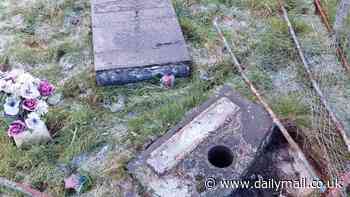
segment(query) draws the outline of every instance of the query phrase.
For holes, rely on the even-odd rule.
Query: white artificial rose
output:
[[[0,85],[1,85],[0,90],[1,91],[2,91],[9,94],[13,94],[15,90],[15,87],[13,82],[12,81],[8,81],[4,80],[5,81],[2,81]]]
[[[28,128],[34,131],[37,130],[41,130],[46,129],[46,124],[45,126],[44,120],[43,122],[40,118],[40,115],[34,112],[33,112],[29,114],[28,115],[28,116],[26,120],[25,121],[26,124]]]
[[[26,83],[21,86],[20,87],[20,96],[21,96],[26,99],[31,99],[38,98],[40,95],[40,93],[37,87],[38,86],[36,86],[32,83]]]
[[[4,110],[5,114],[12,116],[14,116],[18,114],[20,109],[19,110],[20,99],[18,97],[12,96],[10,97],[8,97],[5,102],[4,106]]]
[[[46,114],[47,112],[48,114],[48,105],[45,101],[41,100],[39,100],[38,105],[36,111],[37,114],[41,115],[41,116]]]
[[[27,73],[25,73],[21,75],[17,78],[16,83],[23,84],[36,84],[38,83],[38,79],[37,79],[31,75]]]
[[[5,78],[8,79],[10,79],[14,81],[15,82],[23,73],[24,75],[24,70],[20,69],[15,69],[13,70],[8,73],[7,73]]]
[[[7,89],[7,85],[8,85],[6,81],[4,79],[0,79],[0,92],[3,91],[3,92]]]

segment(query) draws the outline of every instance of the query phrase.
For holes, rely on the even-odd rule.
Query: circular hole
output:
[[[234,157],[232,152],[228,147],[220,145],[219,145],[210,149],[208,153],[208,161],[214,166],[220,168],[225,168],[231,165]]]

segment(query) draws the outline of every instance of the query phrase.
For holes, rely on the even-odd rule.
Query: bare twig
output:
[[[329,18],[327,14],[324,10],[321,5],[321,1],[319,0],[315,0],[314,3],[319,14],[320,14],[322,21],[326,27],[328,31],[329,32],[333,32],[333,29],[329,22],[328,18]]]
[[[280,130],[292,149],[298,154],[298,158],[300,162],[304,164],[308,171],[313,177],[313,178],[318,179],[318,176],[315,171],[313,167],[310,165],[301,149],[299,146],[290,135],[286,128],[284,126],[268,104],[261,95],[253,84],[246,75],[242,66],[233,52],[224,35],[221,29],[218,25],[217,23],[217,19],[214,19],[213,23],[218,33],[229,53],[235,66],[236,66],[240,74],[244,81],[249,87],[252,92],[263,106],[268,113],[272,119],[274,123],[279,129]]]

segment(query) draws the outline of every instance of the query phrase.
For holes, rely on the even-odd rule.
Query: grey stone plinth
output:
[[[146,189],[156,196],[180,196],[184,197],[189,196],[223,196],[231,194],[232,190],[219,188],[214,191],[209,191],[205,189],[204,184],[205,180],[212,177],[218,181],[221,179],[238,179],[247,174],[247,170],[259,156],[261,152],[271,139],[273,124],[271,119],[261,106],[253,103],[245,99],[228,87],[224,87],[219,93],[200,106],[196,108],[188,115],[176,126],[156,141],[143,152],[135,159],[129,163],[128,168],[131,174],[135,176]],[[224,147],[224,151],[219,148],[219,151],[211,155],[212,150],[218,150],[218,147]],[[225,151],[229,152],[228,157],[221,157],[221,153],[225,155]],[[210,158],[220,156],[217,160]]]
[[[163,73],[167,70],[174,71],[178,77],[187,77],[190,73],[191,58],[188,52],[184,38],[173,7],[170,0],[112,0],[108,1],[104,0],[92,0],[92,22],[95,68],[97,75],[97,82],[101,85],[108,85],[129,83],[134,82],[151,79],[158,74]]]

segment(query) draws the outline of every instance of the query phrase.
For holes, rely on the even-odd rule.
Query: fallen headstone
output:
[[[99,85],[106,85],[123,84],[147,80],[151,79],[158,76],[162,76],[169,71],[177,77],[187,77],[190,73],[190,67],[191,61],[181,29],[177,19],[175,11],[170,0],[113,0],[109,1],[103,0],[92,0],[92,23],[93,35],[94,57],[96,76],[96,80]]]
[[[215,191],[205,187],[205,181],[212,178],[218,181],[222,179],[238,179],[244,175],[249,167],[258,156],[260,152],[270,140],[273,124],[271,119],[261,106],[253,103],[245,99],[228,87],[224,87],[219,93],[197,108],[184,118],[184,120],[151,145],[134,160],[129,163],[128,169],[152,195],[169,197],[174,196],[228,196],[232,191],[232,189],[215,188]]]

